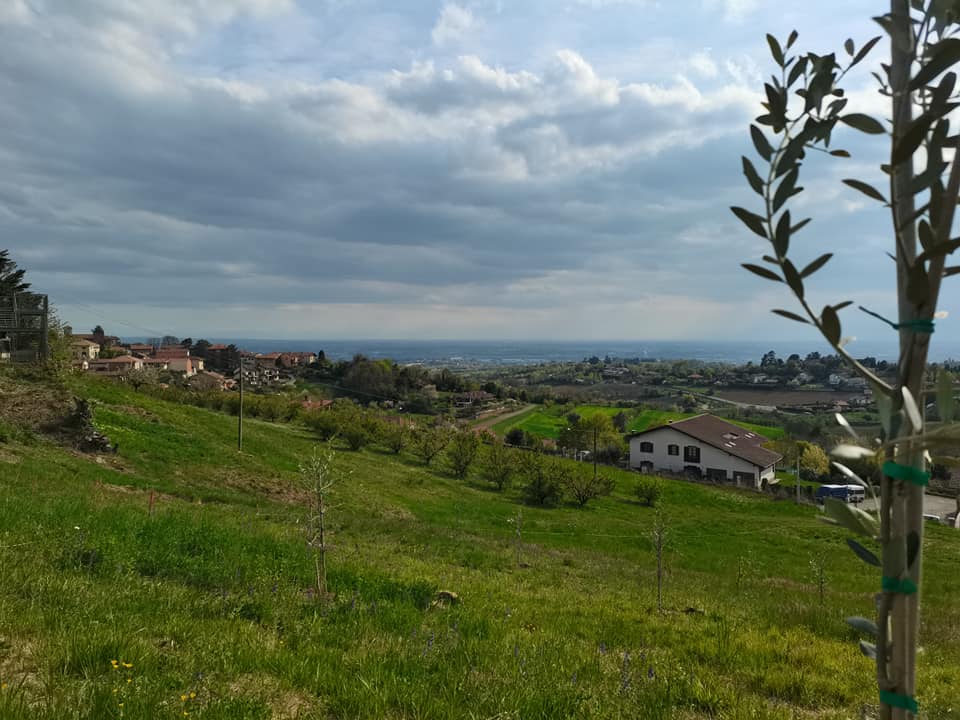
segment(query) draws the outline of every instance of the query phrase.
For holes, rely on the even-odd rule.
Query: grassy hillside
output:
[[[815,521],[814,510],[749,494],[665,481],[661,508],[668,530],[664,613],[658,613],[650,535],[656,512],[630,500],[635,474],[615,473],[616,492],[584,509],[523,507],[517,491],[493,492],[478,475],[457,482],[445,471],[375,449],[336,456],[344,477],[335,488],[331,521],[335,548],[329,561],[333,599],[323,604],[310,596],[311,564],[301,531],[305,498],[297,489],[296,470],[315,442],[298,427],[248,421],[244,453],[235,451],[235,418],[145,397],[113,385],[89,381],[74,390],[95,400],[96,424],[119,444],[119,455],[99,459],[62,449],[28,433],[6,435],[0,446],[0,715],[6,718],[295,718],[849,718],[874,701],[871,664],[859,654],[844,616],[870,613],[879,578],[843,547],[844,533]],[[958,606],[960,534],[933,526],[926,540],[920,699],[929,717],[960,718],[960,610]],[[821,558],[828,579],[822,604],[811,576],[810,559]],[[445,608],[432,603],[440,588],[458,593],[461,602]],[[518,566],[515,518],[523,514]]]

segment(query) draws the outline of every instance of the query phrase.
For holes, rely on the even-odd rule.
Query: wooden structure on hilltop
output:
[[[47,295],[31,293],[18,293],[0,296],[0,360],[11,360],[19,362],[32,362],[43,361],[49,358],[49,344],[48,340],[49,322],[49,304]]]

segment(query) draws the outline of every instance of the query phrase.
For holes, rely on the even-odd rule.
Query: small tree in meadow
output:
[[[641,477],[634,488],[634,492],[641,504],[650,507],[654,507],[657,503],[662,492],[660,484],[656,479],[648,477]]]
[[[451,439],[451,433],[448,429],[437,426],[419,428],[413,436],[412,448],[416,455],[422,459],[425,465],[430,466],[432,462],[447,446]]]
[[[480,440],[477,434],[468,430],[455,433],[446,449],[446,458],[454,475],[458,478],[465,478],[476,459],[480,448]]]
[[[137,392],[143,388],[156,387],[159,383],[159,374],[157,370],[152,367],[145,366],[143,367],[131,370],[124,375],[124,378]]]
[[[299,466],[300,487],[309,494],[309,512],[305,526],[307,534],[307,544],[313,555],[315,570],[315,590],[318,601],[322,601],[327,595],[327,554],[329,547],[329,532],[325,516],[329,510],[328,496],[336,481],[335,452],[329,444],[317,445],[310,457]]]
[[[486,456],[486,461],[484,467],[484,474],[488,481],[494,484],[498,490],[502,490],[509,485],[517,466],[517,451],[507,447],[502,440],[495,440],[489,447]]]
[[[383,444],[394,454],[400,454],[409,443],[411,434],[410,429],[406,423],[400,417],[397,422],[382,421],[380,433]]]
[[[556,505],[561,499],[565,482],[571,471],[570,465],[555,458],[550,458],[538,452],[522,453],[519,465],[519,473],[524,481],[523,494],[526,501],[532,505],[549,506]]]
[[[578,506],[583,507],[591,500],[608,495],[613,491],[614,483],[611,478],[603,474],[594,474],[589,468],[585,468],[580,464],[568,468],[571,472],[564,474],[564,491],[568,498]]]

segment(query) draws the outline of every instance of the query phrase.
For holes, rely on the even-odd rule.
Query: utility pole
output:
[[[796,472],[795,476],[796,492],[796,503],[799,504],[800,502],[800,457],[801,453],[799,443],[796,446]]]
[[[242,451],[243,435],[243,408],[244,386],[244,375],[243,356],[239,355],[239,372],[240,376],[239,387],[238,431],[238,451]]]

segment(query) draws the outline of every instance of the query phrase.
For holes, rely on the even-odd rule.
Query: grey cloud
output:
[[[726,283],[718,276],[763,250],[735,223],[726,206],[752,202],[739,176],[738,152],[747,151],[744,128],[750,94],[736,86],[700,90],[679,80],[663,86],[623,83],[599,76],[577,53],[564,53],[541,70],[501,70],[472,56],[445,66],[424,62],[405,72],[386,72],[364,79],[280,79],[275,83],[198,75],[178,62],[163,36],[189,37],[241,13],[265,12],[266,0],[204,4],[181,1],[186,21],[159,18],[164,3],[147,3],[131,18],[118,0],[89,0],[69,6],[48,3],[51,15],[26,27],[0,24],[0,156],[7,171],[0,178],[0,230],[32,270],[68,296],[90,304],[125,297],[171,307],[220,306],[236,301],[270,303],[394,303],[447,302],[454,305],[555,308],[596,298],[611,301],[681,291],[692,298],[745,301],[758,291],[747,275]],[[94,21],[101,11],[136,38],[154,28],[160,40],[113,55],[106,48],[111,29]],[[837,227],[857,238],[871,230],[840,212]],[[811,234],[811,252],[830,239]]]

